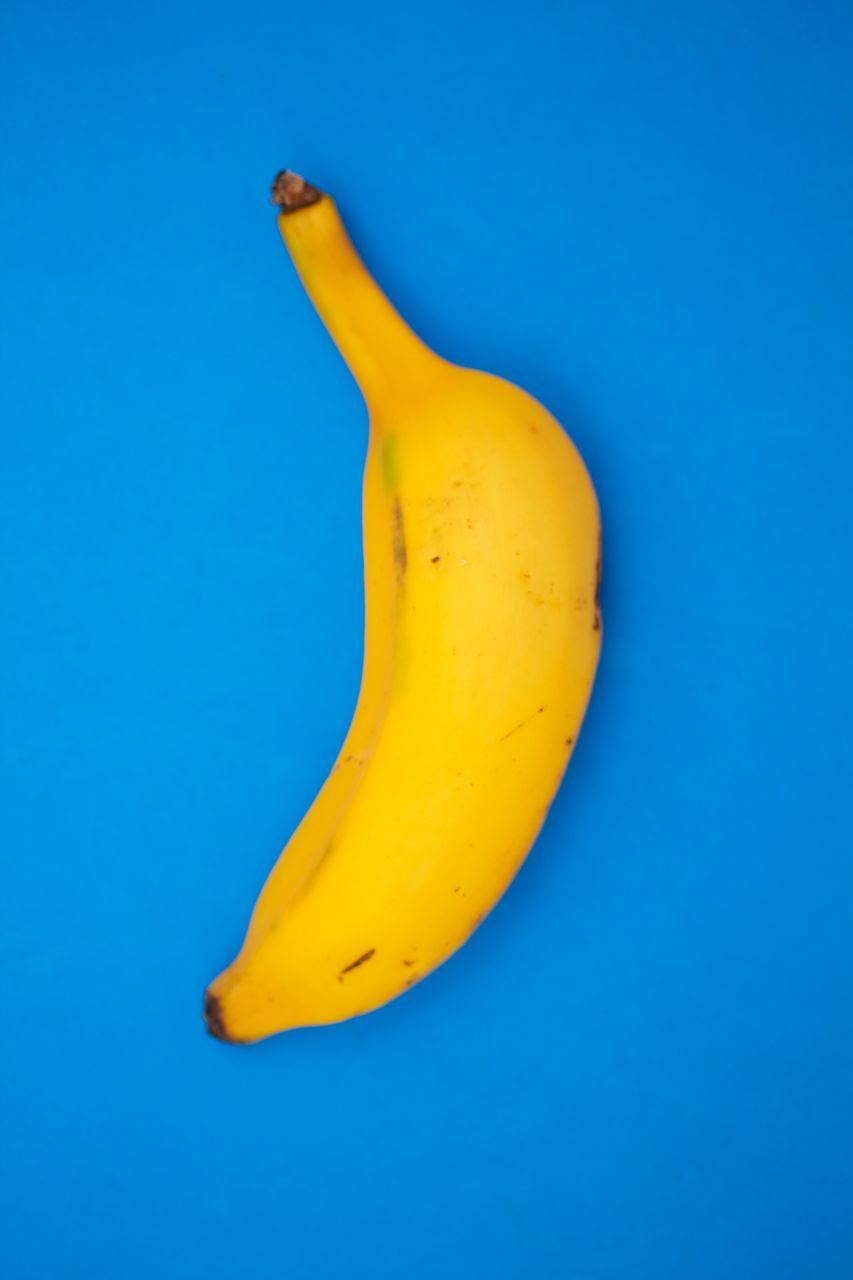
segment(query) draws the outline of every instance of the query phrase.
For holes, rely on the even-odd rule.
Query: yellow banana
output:
[[[356,715],[334,769],[273,870],[259,898],[240,954],[208,989],[205,1009],[209,1030],[221,1039],[246,1043],[293,1027],[332,1023],[377,1008],[427,975],[462,944],[503,894],[536,838],[573,750],[590,694],[601,644],[599,512],[590,478],[576,449],[551,415],[525,392],[498,378],[454,366],[428,350],[399,316],[360,261],[331,198],[289,172],[274,183],[280,230],[309,294],[361,386],[370,414],[370,439],[364,482],[366,625],[364,674]]]

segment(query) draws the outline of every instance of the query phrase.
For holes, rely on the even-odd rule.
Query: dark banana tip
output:
[[[229,1033],[226,1026],[220,998],[208,991],[205,997],[204,1016],[209,1034],[218,1040],[228,1043],[237,1043]]]
[[[280,207],[283,213],[291,213],[319,202],[323,197],[324,193],[297,174],[288,170],[283,170],[273,180],[271,195],[272,202]]]

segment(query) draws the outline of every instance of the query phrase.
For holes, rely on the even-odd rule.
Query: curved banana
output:
[[[281,232],[309,294],[362,388],[370,413],[370,441],[364,483],[366,630],[364,673],[356,715],[334,769],[273,870],[259,898],[240,954],[208,989],[205,1011],[210,1031],[221,1039],[245,1043],[294,1027],[336,1022],[378,1008],[425,976],[463,944],[506,889],[539,833],[578,736],[602,644],[599,607],[600,525],[595,493],[581,458],[559,425],[537,401],[504,380],[451,365],[432,353],[409,329],[370,276],[347,236],[333,200],[292,173],[283,173],[273,187]]]

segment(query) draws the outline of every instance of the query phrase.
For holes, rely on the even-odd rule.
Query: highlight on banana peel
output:
[[[370,434],[362,489],[367,633],[362,681],[355,716],[331,773],[275,865],[256,903],[241,952],[206,991],[205,1014],[210,1033],[227,1042],[248,1043],[291,1028],[333,1023],[376,1009],[421,981],[465,942],[506,890],[537,837],[575,746],[592,688],[602,637],[599,607],[600,527],[597,498],[581,457],[557,421],[530,394],[499,378],[453,365],[433,353],[405,323],[360,261],[333,200],[292,172],[282,172],[272,187],[281,233],[305,287],[361,388],[369,410]]]

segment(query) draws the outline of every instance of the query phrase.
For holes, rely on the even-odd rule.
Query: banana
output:
[[[273,184],[280,229],[303,283],[363,391],[371,422],[364,482],[366,629],[362,689],[349,733],[328,779],[276,864],[257,901],[242,950],[208,990],[204,1009],[210,1032],[224,1041],[251,1042],[294,1027],[333,1023],[376,1009],[412,986],[457,950],[501,897],[536,839],[575,745],[592,687],[601,645],[599,509],[592,483],[575,447],[553,417],[533,398],[507,381],[449,364],[424,345],[393,308],[356,253],[331,197],[286,171]]]

